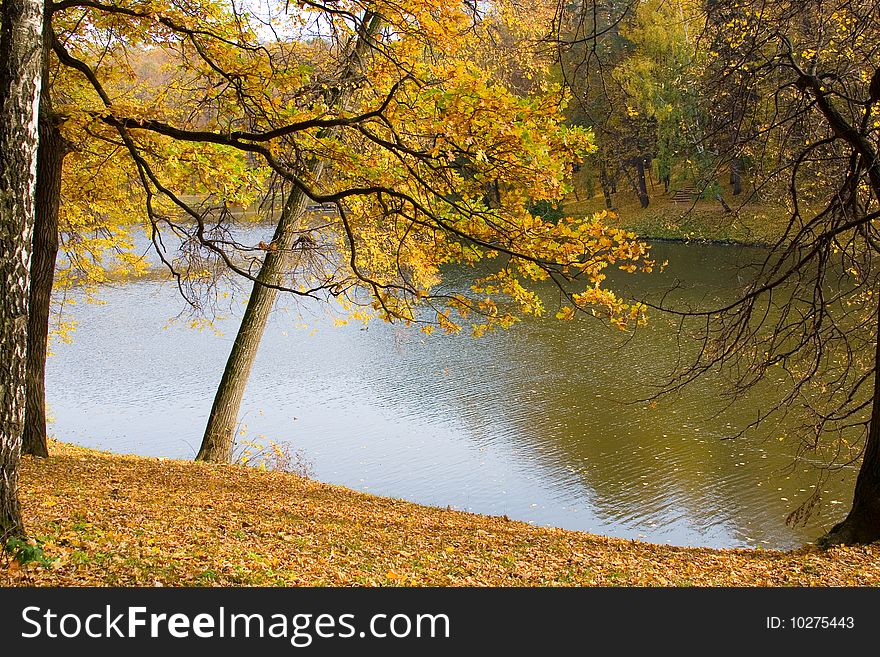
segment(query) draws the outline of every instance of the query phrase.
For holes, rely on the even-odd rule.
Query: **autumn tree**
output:
[[[626,303],[601,286],[607,266],[650,268],[645,246],[623,231],[608,229],[594,218],[546,220],[527,211],[533,201],[561,199],[572,164],[592,148],[589,132],[563,126],[564,91],[545,74],[526,89],[485,56],[485,9],[453,3],[398,4],[346,2],[292,4],[284,19],[288,31],[269,43],[256,37],[241,13],[228,25],[176,10],[69,0],[62,5],[87,12],[96,28],[112,23],[117,31],[133,24],[160,31],[173,44],[178,79],[167,91],[181,102],[132,106],[114,101],[101,74],[101,62],[81,43],[53,43],[58,61],[90,83],[94,110],[82,106],[77,114],[97,132],[111,129],[124,147],[140,184],[157,246],[168,229],[198,248],[205,263],[213,262],[253,283],[247,315],[199,455],[203,460],[224,461],[230,457],[235,419],[249,368],[276,291],[335,301],[353,318],[371,317],[455,333],[468,324],[475,335],[513,324],[521,315],[542,315],[546,310],[530,283],[550,279],[561,289],[560,317],[582,310],[605,316],[620,326],[642,319],[642,307]],[[247,156],[247,163],[268,175],[251,182],[282,196],[274,238],[256,245],[239,244],[229,229],[231,216],[223,187],[205,183],[198,205],[189,200],[191,189],[162,155],[176,144],[210,158]],[[446,293],[441,286],[443,267],[456,263],[475,272],[470,294]],[[333,206],[334,212],[317,215],[303,212],[309,202]]]
[[[343,23],[324,7],[322,19],[350,38],[332,47],[340,56],[324,105],[326,124],[311,135],[295,134],[290,147],[296,150],[314,149],[315,154],[294,169],[296,178],[263,262],[217,395],[198,459],[224,461],[230,456],[239,406],[272,301],[284,275],[290,276],[291,254],[299,259],[297,277],[344,297],[359,318],[367,305],[384,320],[423,324],[427,333],[436,325],[449,332],[459,331],[462,320],[478,319],[471,327],[475,334],[515,322],[514,312],[502,312],[490,296],[501,291],[525,314],[540,314],[543,309],[536,295],[521,283],[555,276],[560,284],[584,273],[596,285],[604,276],[599,272],[615,256],[636,262],[645,251],[620,233],[616,244],[599,224],[566,220],[557,226],[533,216],[526,208],[531,199],[560,198],[562,181],[578,152],[588,147],[583,134],[561,128],[558,91],[540,83],[535,94],[521,98],[490,68],[482,68],[472,55],[486,25],[455,3],[448,5],[407,6],[406,10],[379,4],[363,8],[354,3]],[[473,291],[486,297],[444,296],[431,291],[441,280],[441,265],[452,262],[472,263],[502,259],[495,272],[476,281]],[[594,288],[580,294],[567,292],[578,306],[600,305],[618,322],[637,318],[638,310]],[[304,221],[303,210],[307,200],[335,203],[338,222],[323,221],[320,233]],[[333,247],[320,255],[325,261],[318,278],[308,269],[330,236]],[[487,185],[495,189],[491,202],[486,196]],[[290,179],[291,169],[278,173]]]
[[[294,186],[288,193],[272,240],[258,272],[235,340],[214,399],[197,460],[227,462],[231,457],[239,410],[261,339],[278,291],[290,267],[291,253],[294,249],[306,250],[312,238],[300,230],[309,198],[302,186]],[[369,50],[377,42],[383,19],[380,14],[365,10],[349,44],[342,52],[337,76],[325,97],[326,108],[330,115],[345,111],[362,79],[365,62]],[[315,154],[297,168],[297,175],[308,180],[311,187],[319,185],[331,164],[328,158]],[[315,135],[316,140],[333,140],[342,126],[330,126]]]
[[[575,101],[568,111],[569,119],[575,124],[587,126],[595,132],[598,149],[596,167],[608,209],[612,207],[612,186],[616,192],[617,177],[625,181],[645,209],[650,203],[649,183],[653,161],[660,155],[658,129],[669,117],[663,112],[673,105],[678,109],[682,108],[681,98],[673,99],[669,88],[664,89],[666,76],[678,83],[674,72],[681,62],[653,62],[648,53],[662,53],[676,31],[667,29],[651,31],[650,25],[657,17],[655,13],[665,8],[667,4],[636,0],[609,0],[605,2],[577,2],[560,6],[548,42],[554,46],[563,80],[570,88]]]
[[[38,0],[4,0],[0,6],[0,268],[3,284],[3,294],[0,298],[0,540],[5,547],[7,538],[24,533],[18,498],[18,477],[26,394],[25,371],[30,250],[33,227],[41,56],[42,5]]]

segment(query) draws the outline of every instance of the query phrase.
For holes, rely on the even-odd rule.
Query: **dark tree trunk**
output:
[[[487,192],[486,196],[487,200],[487,206],[490,208],[497,208],[501,207],[501,193],[498,179],[496,179],[487,185]]]
[[[730,183],[732,186],[732,194],[735,196],[740,194],[742,190],[741,183],[741,166],[739,158],[734,158],[730,164]]]
[[[874,396],[871,416],[862,463],[857,477],[851,510],[845,519],[834,527],[817,541],[817,545],[822,548],[838,545],[871,543],[880,539],[880,306],[878,306],[878,338],[875,356]]]
[[[47,352],[51,296],[58,248],[58,215],[60,204],[62,165],[67,146],[47,106],[42,105],[39,127],[39,143],[37,161],[37,182],[32,256],[30,270],[31,279],[27,345],[27,398],[22,449],[23,453],[41,457],[48,457],[45,397],[45,371]],[[45,99],[45,90],[41,102]]]
[[[647,208],[649,205],[649,196],[646,183],[646,179],[645,162],[643,158],[637,158],[635,163],[636,165],[638,188],[638,194],[640,203],[642,208]]]
[[[606,208],[610,210],[614,210],[614,206],[611,194],[611,188],[609,179],[606,168],[604,163],[600,163],[599,173],[600,183],[604,196]]]
[[[42,0],[4,0],[0,6],[0,290],[0,435],[0,544],[5,546],[9,537],[22,535],[24,531],[18,496],[18,482],[26,393],[26,350],[30,252],[34,217],[34,199],[38,129],[38,113],[41,67]]]
[[[649,199],[645,183],[643,161],[639,159],[631,162],[636,166],[637,177],[634,179],[628,167],[623,165],[622,169],[633,192],[639,199],[642,208],[647,208],[649,203]]]

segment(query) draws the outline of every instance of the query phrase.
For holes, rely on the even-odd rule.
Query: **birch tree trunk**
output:
[[[0,538],[4,545],[11,536],[22,535],[24,531],[18,498],[18,477],[26,397],[25,365],[26,361],[30,257],[34,215],[39,94],[41,78],[42,24],[42,0],[4,0],[0,6],[0,282],[2,289],[0,296]]]

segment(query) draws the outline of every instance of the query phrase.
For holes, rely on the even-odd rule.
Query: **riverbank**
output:
[[[605,220],[608,225],[633,231],[642,239],[762,246],[772,245],[783,233],[789,220],[789,211],[781,205],[750,203],[740,207],[731,199],[727,200],[733,212],[726,212],[717,201],[674,202],[666,195],[653,196],[647,208],[642,208],[636,197],[630,198],[626,195],[619,195],[614,212],[609,213]],[[582,191],[579,198],[570,195],[563,205],[564,214],[572,216],[584,216],[605,211],[604,197],[585,198]]]
[[[28,532],[38,540],[37,559],[23,566],[3,564],[0,584],[32,586],[112,585],[117,586],[261,585],[494,586],[805,586],[880,586],[880,546],[836,549],[823,553],[809,547],[789,552],[744,549],[726,550],[670,547],[530,525],[501,518],[421,506],[403,501],[373,496],[279,472],[268,472],[241,466],[212,466],[193,462],[108,454],[52,441],[49,460],[23,459],[21,495]]]

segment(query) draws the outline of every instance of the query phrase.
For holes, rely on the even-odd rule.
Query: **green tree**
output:
[[[700,75],[706,54],[695,43],[705,16],[699,4],[688,0],[642,0],[635,5],[630,18],[622,23],[622,33],[632,45],[632,54],[620,63],[615,72],[630,101],[629,113],[656,121],[656,162],[659,178],[667,184],[676,175],[684,184],[697,184],[701,190],[711,185],[713,159],[707,151],[713,147],[707,143],[705,125],[706,121],[700,101]]]

